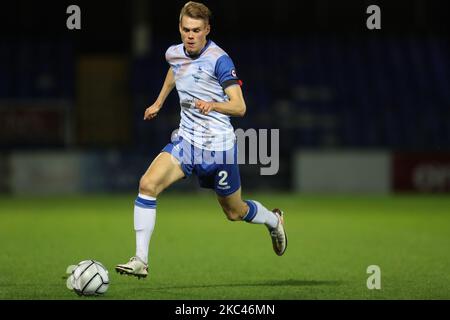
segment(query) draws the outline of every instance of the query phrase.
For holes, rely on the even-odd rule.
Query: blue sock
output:
[[[257,206],[255,202],[251,200],[244,200],[247,204],[249,207],[249,209],[247,213],[243,218],[244,221],[249,222],[253,222],[251,221],[255,218],[257,211]]]
[[[264,224],[270,228],[275,228],[278,224],[278,219],[276,215],[271,211],[266,208],[260,203],[258,201],[250,200],[244,200],[250,208],[247,213],[243,218],[244,221],[255,224]]]

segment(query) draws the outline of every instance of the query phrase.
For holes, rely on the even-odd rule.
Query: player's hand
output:
[[[206,115],[210,112],[214,110],[214,103],[212,102],[208,102],[201,100],[196,100],[195,105],[196,108],[200,110],[201,113]]]
[[[157,116],[158,111],[159,113],[160,107],[157,103],[155,103],[149,107],[145,110],[144,116],[144,120],[150,120]]]

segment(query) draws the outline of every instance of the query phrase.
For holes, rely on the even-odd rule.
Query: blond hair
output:
[[[205,5],[204,4],[192,1],[190,1],[185,4],[181,10],[179,20],[181,22],[183,16],[187,16],[194,19],[199,19],[203,20],[208,24],[211,17],[211,12],[209,8]]]

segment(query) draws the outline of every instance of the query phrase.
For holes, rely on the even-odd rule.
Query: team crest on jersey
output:
[[[237,78],[236,70],[234,69],[231,70],[231,75],[236,78]]]
[[[192,74],[193,79],[194,77],[194,82],[199,83],[197,82],[201,79],[203,71],[201,66],[198,66],[196,73]]]

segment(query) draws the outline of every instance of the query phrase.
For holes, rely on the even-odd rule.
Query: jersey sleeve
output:
[[[170,58],[169,54],[170,48],[170,47],[166,50],[165,54],[165,58],[168,64],[169,63],[170,64],[169,60]]]
[[[165,54],[165,58],[167,62],[167,63],[171,65],[171,63],[173,59],[174,55],[175,47],[174,45],[172,46],[171,46],[166,50]]]
[[[223,89],[227,88],[228,86],[236,84],[241,85],[242,83],[237,76],[234,64],[229,56],[225,54],[220,57],[216,62],[215,71],[215,75],[219,81],[219,82]]]

